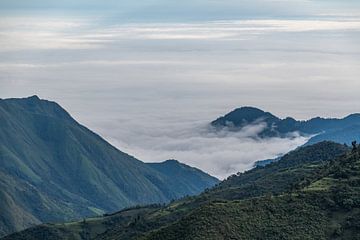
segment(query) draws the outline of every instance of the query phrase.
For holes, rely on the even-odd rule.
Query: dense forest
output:
[[[150,205],[131,208],[112,214],[107,214],[98,218],[87,219],[77,222],[61,224],[44,224],[10,236],[4,239],[37,239],[41,238],[52,239],[143,239],[247,239],[359,239],[360,215],[360,150],[355,144],[353,149],[346,146],[330,142],[324,142],[301,148],[282,157],[278,162],[270,164],[264,167],[257,167],[247,172],[234,175],[212,188],[195,197],[186,197],[166,205]]]

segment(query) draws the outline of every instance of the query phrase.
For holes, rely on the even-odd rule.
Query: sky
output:
[[[287,139],[259,139],[253,138],[263,125],[252,126],[238,133],[221,132],[217,133],[209,131],[209,122],[240,106],[252,106],[261,108],[283,118],[289,116],[299,119],[307,119],[318,116],[327,117],[343,117],[351,113],[360,112],[360,1],[310,0],[231,0],[227,1],[211,0],[174,1],[168,0],[118,1],[82,0],[74,1],[30,0],[0,0],[0,98],[24,97],[36,94],[41,98],[56,101],[81,123],[98,133],[121,150],[147,162],[175,159],[199,168],[220,178],[251,168],[255,161],[279,156],[305,143],[306,139],[295,135]]]

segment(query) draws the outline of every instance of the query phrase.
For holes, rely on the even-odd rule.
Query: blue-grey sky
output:
[[[55,13],[61,14],[65,13],[70,14],[97,14],[105,16],[109,19],[125,21],[152,21],[156,20],[171,21],[206,20],[257,18],[278,18],[285,17],[290,18],[313,17],[318,17],[322,15],[357,14],[360,4],[358,0],[255,0],[184,0],[180,1],[176,0],[145,0],[139,1],[117,0],[78,0],[74,1],[68,0],[29,0],[25,1],[17,0],[0,0],[0,9],[6,12],[10,10],[15,13],[33,12],[38,12],[54,14]]]
[[[282,117],[291,116],[302,120],[316,116],[341,117],[360,110],[360,5],[358,1],[312,0],[283,0],[221,1],[215,0],[153,1],[90,1],[0,0],[0,98],[27,96],[37,94],[41,97],[59,102],[78,120],[100,134],[119,148],[145,161],[158,161],[174,158],[221,177],[250,168],[254,161],[277,156],[305,143],[303,138],[255,140],[251,137],[263,126],[254,126],[238,134],[223,133],[215,135],[206,131],[208,122],[237,107],[247,105],[259,107]]]

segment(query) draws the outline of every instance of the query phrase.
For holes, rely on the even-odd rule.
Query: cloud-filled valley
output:
[[[179,120],[168,125],[156,123],[149,128],[143,127],[143,124],[131,121],[124,122],[125,126],[120,127],[116,125],[112,127],[113,131],[109,136],[111,142],[128,152],[133,153],[141,159],[155,161],[160,161],[170,158],[177,159],[190,165],[195,166],[221,179],[239,171],[243,171],[253,167],[254,161],[277,157],[288,152],[305,143],[307,139],[296,135],[288,138],[275,138],[261,139],[257,138],[257,133],[263,129],[265,125],[261,124],[249,127],[239,132],[233,133],[227,131],[219,132],[212,131],[206,123],[199,123],[189,122]]]
[[[306,139],[295,135],[290,138],[257,139],[253,137],[262,124],[237,133],[215,133],[208,129],[209,122],[239,106],[256,106],[281,117],[291,116],[301,120],[317,116],[330,117],[341,117],[359,110],[360,68],[360,16],[351,12],[348,6],[341,8],[338,3],[325,3],[321,1],[276,1],[278,5],[287,6],[281,12],[295,5],[300,6],[297,17],[269,16],[258,11],[252,17],[235,14],[234,5],[221,5],[229,13],[227,18],[209,14],[199,20],[179,20],[163,21],[159,18],[152,18],[123,21],[115,16],[102,18],[100,13],[74,13],[64,16],[58,14],[39,16],[27,9],[26,15],[21,16],[5,13],[0,23],[0,98],[21,97],[37,94],[42,98],[56,101],[66,108],[76,119],[98,133],[120,149],[145,161],[160,161],[173,158],[202,169],[220,178],[250,168],[255,161],[278,156],[305,143]],[[148,7],[135,5],[128,6],[126,16],[134,11],[139,14],[139,8],[154,9],[157,3],[149,1]],[[8,1],[2,1],[5,10],[19,7]],[[243,1],[249,8],[256,9],[256,2]],[[270,1],[255,1],[269,7]],[[197,1],[195,5],[200,7],[205,1]],[[186,9],[186,3],[181,4],[180,11]],[[220,3],[213,0],[214,9]],[[348,104],[350,98],[354,104]],[[327,6],[327,13],[322,6]]]

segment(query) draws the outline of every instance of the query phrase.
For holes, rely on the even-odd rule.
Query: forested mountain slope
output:
[[[164,206],[158,205],[151,205],[144,207],[133,208],[98,218],[88,219],[84,221],[62,224],[53,224],[42,225],[13,235],[6,239],[40,239],[44,236],[48,239],[355,239],[360,235],[357,230],[360,219],[360,199],[359,195],[360,177],[360,164],[359,149],[351,152],[349,148],[339,144],[328,142],[323,142],[318,144],[301,148],[286,155],[279,161],[264,167],[259,167],[238,175],[234,175],[225,181],[197,196],[184,198]]]
[[[168,162],[156,164],[146,164],[125,153],[120,151],[108,143],[98,135],[78,123],[62,108],[56,103],[33,97],[22,99],[0,99],[0,236],[43,222],[56,222],[67,221],[114,211],[127,207],[140,204],[163,203],[188,195],[195,195],[216,184],[218,180],[199,170],[187,166],[174,161],[170,167]],[[178,172],[177,177],[165,170],[168,168]],[[182,181],[181,177],[186,177],[188,181]]]
[[[198,208],[174,223],[146,234],[138,239],[164,239],[168,240],[175,239],[304,239],[360,239],[360,233],[359,229],[360,217],[360,151],[356,150],[326,163],[311,174],[296,183],[291,190],[275,195],[268,193],[263,195],[242,200],[233,200],[213,201]]]

